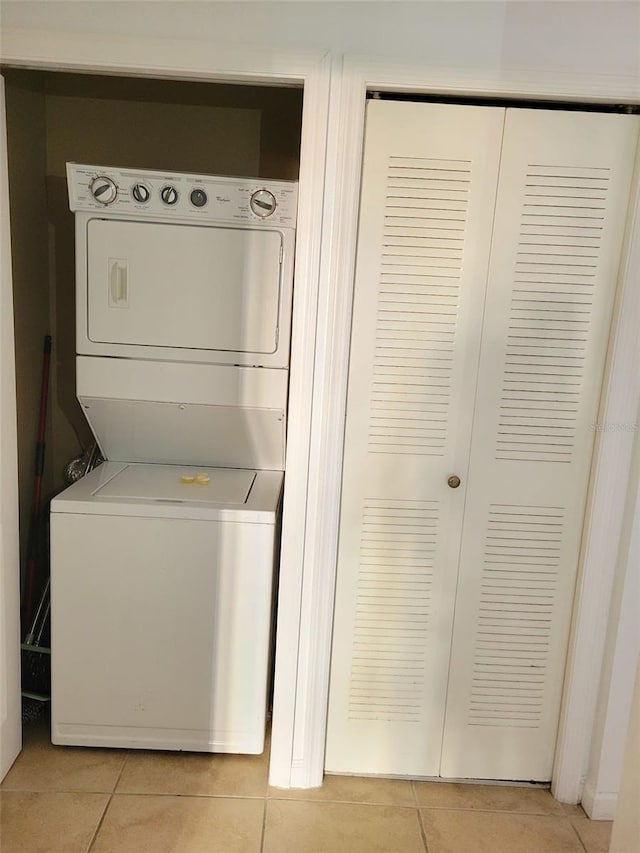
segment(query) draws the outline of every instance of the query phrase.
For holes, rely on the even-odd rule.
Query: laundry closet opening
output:
[[[329,772],[547,782],[551,779],[590,471],[618,277],[636,161],[639,121],[632,109],[588,106],[383,96],[367,102],[348,385],[326,761]]]
[[[52,334],[53,350],[43,483],[43,506],[65,486],[64,472],[69,462],[91,447],[94,439],[76,396],[76,281],[74,219],[69,203],[65,164],[69,162],[121,169],[254,179],[257,188],[271,181],[294,182],[298,179],[303,92],[301,87],[233,84],[3,68],[6,96],[16,362],[22,587],[27,559],[38,419],[42,344],[45,334]],[[45,561],[41,559],[35,587],[41,590],[46,574]],[[182,282],[176,281],[176,299]]]

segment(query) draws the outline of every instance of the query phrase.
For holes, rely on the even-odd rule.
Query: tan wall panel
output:
[[[251,109],[239,109],[192,105],[154,103],[96,98],[82,98],[47,95],[47,171],[49,175],[65,176],[64,165],[67,160],[125,167],[226,174],[231,175],[256,174],[259,168],[260,148],[260,111]]]
[[[7,85],[8,153],[10,176],[10,211],[14,294],[17,394],[18,458],[19,470],[21,563],[25,564],[34,483],[35,453],[38,425],[43,339],[50,332],[49,315],[49,290],[47,244],[46,199],[44,169],[46,156],[45,143],[45,101],[38,77],[31,75],[16,75],[13,84]],[[43,495],[47,495],[52,488],[51,411],[48,422]]]

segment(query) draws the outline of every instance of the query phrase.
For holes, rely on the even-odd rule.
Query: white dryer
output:
[[[257,180],[116,169],[67,164],[70,209],[76,214],[76,337],[78,354],[163,361],[288,368],[297,183],[271,180],[267,186]]]
[[[284,465],[296,184],[272,181],[267,187],[253,180],[68,165],[70,208],[76,213],[77,395],[107,462],[54,499],[51,506],[52,670],[52,741],[59,744],[260,753],[264,744],[269,658]]]

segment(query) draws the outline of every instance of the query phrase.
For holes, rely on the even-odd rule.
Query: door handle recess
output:
[[[115,259],[109,259],[109,303],[111,307],[128,307],[128,265],[125,260]]]
[[[452,475],[448,477],[447,482],[450,488],[454,489],[459,487],[461,483],[460,478],[456,475]]]

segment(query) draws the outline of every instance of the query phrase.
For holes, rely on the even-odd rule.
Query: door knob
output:
[[[447,480],[449,487],[453,488],[454,489],[459,487],[461,482],[460,478],[456,475],[451,475],[453,476],[449,476],[448,480]]]

